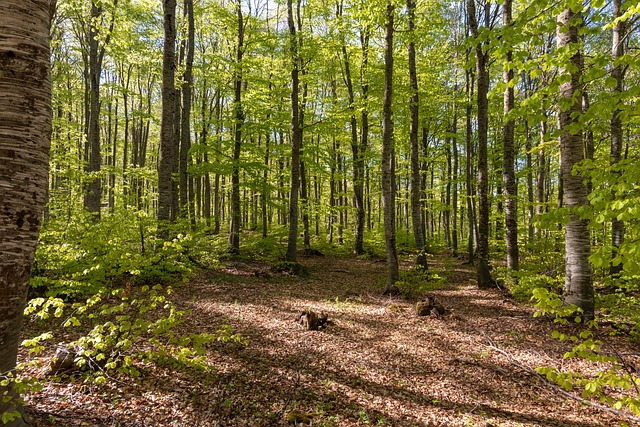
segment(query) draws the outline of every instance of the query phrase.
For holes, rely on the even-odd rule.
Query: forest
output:
[[[631,0],[0,0],[0,424],[12,427],[41,426],[561,426],[640,426],[640,2]]]

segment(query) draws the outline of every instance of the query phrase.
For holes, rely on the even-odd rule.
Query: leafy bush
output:
[[[420,298],[424,293],[432,291],[446,285],[446,279],[435,272],[430,270],[425,270],[413,267],[405,271],[400,272],[400,280],[395,284],[402,294],[410,298]]]

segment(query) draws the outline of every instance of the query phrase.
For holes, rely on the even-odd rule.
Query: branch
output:
[[[499,348],[492,343],[491,339],[487,337],[489,344],[484,346],[490,349],[494,350],[506,357],[511,364],[532,375],[539,379],[550,388],[563,395],[582,404],[588,405],[603,411],[605,411],[628,420],[636,422],[640,422],[640,417],[635,416],[589,400],[576,395],[567,391],[563,388],[552,382],[532,368],[519,362],[513,355]]]

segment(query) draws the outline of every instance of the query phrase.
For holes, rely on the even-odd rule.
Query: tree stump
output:
[[[307,330],[317,330],[328,323],[328,316],[326,312],[321,312],[320,315],[311,310],[304,310],[298,317],[297,321]]]
[[[444,307],[436,301],[434,297],[428,295],[424,300],[420,301],[416,304],[416,312],[418,316],[431,316],[438,317],[445,314],[446,311]]]

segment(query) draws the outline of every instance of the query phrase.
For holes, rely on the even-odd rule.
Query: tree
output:
[[[407,0],[408,20],[408,28],[410,39],[408,47],[409,70],[411,94],[409,103],[410,113],[410,127],[411,173],[411,213],[413,232],[416,244],[416,248],[418,252],[416,262],[419,267],[427,269],[427,260],[425,250],[425,233],[423,228],[422,215],[422,208],[421,197],[423,192],[420,165],[418,140],[419,118],[418,80],[417,76],[415,44],[414,40],[415,34],[415,0]]]
[[[296,28],[293,16],[293,9],[292,0],[287,0],[287,19],[289,31],[289,49],[291,68],[291,141],[292,146],[291,157],[291,183],[289,205],[289,224],[288,243],[286,257],[287,261],[293,262],[297,262],[298,209],[298,205],[300,186],[300,154],[302,143],[302,130],[300,126],[299,106],[299,67],[300,63],[298,39],[296,33]]]
[[[0,374],[4,377],[15,373],[22,318],[38,236],[47,186],[47,178],[51,130],[51,91],[49,46],[50,0],[3,0],[0,4],[0,66],[2,73],[0,80],[0,183],[2,203],[0,214]],[[13,427],[29,425],[22,412],[18,397],[10,385],[0,387],[0,414],[19,412],[17,417],[5,425]]]
[[[176,31],[175,23],[176,5],[176,0],[163,0],[164,22],[164,36],[162,76],[162,116],[160,134],[160,148],[158,170],[158,219],[163,227],[162,236],[166,240],[169,236],[166,226],[171,219],[172,193],[172,177],[174,158],[174,145],[175,141],[174,134],[175,106],[175,53]]]
[[[625,52],[626,24],[624,20],[619,19],[622,15],[623,0],[613,0],[613,18],[615,21],[612,34],[612,53],[611,57],[612,63],[611,77],[615,80],[612,97],[619,103],[624,89],[624,66],[619,63]],[[612,166],[617,165],[622,159],[623,136],[622,121],[621,117],[622,111],[621,105],[617,105],[613,111],[610,122],[611,134],[611,148],[610,152],[611,156],[610,161]],[[618,250],[624,241],[625,227],[624,222],[616,217],[614,217],[611,224],[612,232],[612,243],[613,249],[612,258],[615,259],[618,255]],[[622,272],[623,266],[621,261],[614,261],[610,267],[610,275],[618,275]]]
[[[102,193],[101,178],[97,175],[100,171],[102,162],[100,136],[100,83],[105,53],[105,48],[109,43],[115,20],[115,14],[112,15],[110,27],[104,40],[100,44],[98,26],[103,16],[104,5],[91,0],[90,21],[88,28],[89,60],[89,123],[87,137],[87,142],[89,150],[88,172],[95,174],[90,177],[85,196],[85,207],[87,211],[93,214],[93,219],[97,221],[100,217],[101,197]],[[117,6],[118,1],[114,0],[113,8]]]
[[[394,292],[395,284],[399,278],[399,270],[396,244],[395,197],[395,152],[393,131],[392,110],[393,84],[393,65],[394,61],[393,52],[394,18],[395,11],[392,0],[387,0],[386,4],[385,23],[384,68],[385,72],[384,83],[382,146],[382,184],[384,219],[384,227],[386,243],[387,265],[388,273],[384,293]]]
[[[489,266],[489,207],[488,194],[489,186],[487,145],[488,131],[488,100],[487,96],[490,82],[488,66],[489,58],[489,53],[485,42],[481,41],[475,5],[475,0],[467,0],[467,10],[470,30],[475,44],[477,84],[477,130],[478,148],[477,152],[478,174],[478,231],[477,254],[478,258],[477,275],[478,287],[487,288],[493,284]],[[486,28],[489,28],[489,2],[484,2],[484,17]]]
[[[584,159],[579,117],[581,111],[580,96],[576,96],[581,90],[582,51],[579,42],[579,33],[582,21],[581,14],[568,7],[559,13],[557,20],[557,48],[561,53],[572,52],[570,59],[560,68],[560,78],[564,77],[559,89],[559,125],[561,133],[560,140],[561,174],[563,182],[563,203],[569,210],[570,219],[565,228],[565,282],[564,303],[573,304],[582,309],[586,319],[594,319],[594,294],[592,280],[592,269],[589,263],[590,249],[590,232],[588,228],[588,220],[580,217],[579,209],[588,206],[587,188],[583,177],[573,171],[574,166]]]
[[[503,79],[506,86],[504,96],[503,154],[503,161],[502,168],[505,202],[506,252],[507,256],[507,268],[511,270],[518,270],[519,266],[518,229],[517,184],[514,167],[515,157],[515,123],[510,114],[514,107],[514,89],[512,83],[514,76],[512,60],[514,55],[511,48],[507,47],[503,74]],[[512,23],[512,0],[505,0],[502,6],[504,31],[509,31]]]
[[[242,60],[244,52],[244,33],[245,27],[240,0],[237,0],[236,6],[237,22],[238,27],[237,34],[234,69],[233,73],[234,95],[233,105],[234,113],[234,141],[232,173],[231,184],[232,182],[231,201],[231,219],[229,239],[229,250],[233,253],[239,253],[241,217],[240,182],[240,157],[242,145],[242,128],[244,120],[244,115],[242,103],[242,89],[243,83]]]

